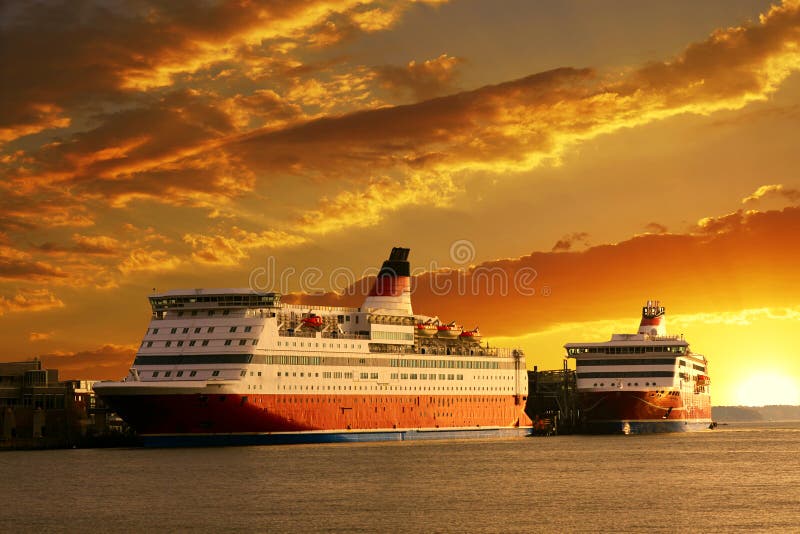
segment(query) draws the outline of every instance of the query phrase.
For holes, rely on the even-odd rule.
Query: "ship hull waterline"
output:
[[[582,431],[591,434],[636,434],[699,431],[709,429],[712,423],[710,402],[707,395],[695,395],[689,392],[680,392],[674,391],[621,391],[583,392],[579,394],[582,417]],[[693,396],[698,397],[696,405],[685,400]]]

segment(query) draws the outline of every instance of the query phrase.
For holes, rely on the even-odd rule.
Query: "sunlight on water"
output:
[[[301,532],[315,531],[434,532],[638,531],[642,532],[792,530],[800,524],[800,458],[797,454],[799,423],[763,425],[733,425],[702,433],[635,436],[571,436],[520,439],[195,449],[137,449],[12,452],[0,454],[0,471],[4,476],[2,502],[15,504],[0,508],[0,521],[18,531],[174,531],[179,530]]]

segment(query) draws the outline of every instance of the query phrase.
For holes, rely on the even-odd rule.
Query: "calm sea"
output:
[[[768,425],[732,425],[701,433],[640,436],[570,436],[516,439],[198,449],[105,449],[0,453],[0,532],[135,532],[192,531],[297,532],[320,531],[351,532],[494,532],[611,531],[662,532],[800,531],[800,422]]]

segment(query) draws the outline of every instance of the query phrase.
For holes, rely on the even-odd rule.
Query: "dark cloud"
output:
[[[579,242],[584,246],[588,246],[587,238],[589,237],[589,234],[585,232],[574,232],[564,236],[555,243],[552,249],[552,252],[565,252],[571,250],[574,245]]]
[[[398,95],[409,93],[417,100],[424,100],[439,96],[454,91],[455,87],[453,83],[458,74],[458,66],[463,63],[463,59],[443,54],[436,58],[419,63],[412,61],[403,67],[392,65],[376,67],[379,82],[385,88]]]
[[[60,269],[44,262],[0,257],[0,280],[14,280],[41,281],[56,278],[67,278],[69,275]]]

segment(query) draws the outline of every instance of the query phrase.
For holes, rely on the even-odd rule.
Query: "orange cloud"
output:
[[[125,275],[137,272],[164,272],[176,269],[181,263],[181,259],[164,250],[152,250],[144,248],[138,248],[131,251],[128,255],[117,267],[120,272]]]
[[[100,380],[110,380],[119,379],[125,376],[133,361],[135,354],[135,348],[123,345],[106,344],[95,349],[72,352],[54,352],[39,356],[44,368],[59,369],[59,378],[63,380],[77,379]]]
[[[208,236],[200,234],[185,234],[183,240],[194,248],[192,255],[193,260],[203,263],[230,266],[238,265],[241,260],[249,256],[250,251],[261,248],[266,249],[275,249],[300,245],[306,241],[305,237],[288,233],[283,231],[267,230],[258,233],[245,230],[234,226],[226,235],[218,235]]]
[[[0,67],[0,100],[7,104],[0,120],[0,134],[4,141],[50,128],[68,126],[70,118],[58,114],[63,107],[118,101],[137,93],[172,86],[175,80],[218,64],[237,60],[241,52],[256,44],[283,40],[306,42],[312,30],[335,16],[351,21],[349,25],[362,31],[386,29],[397,20],[405,4],[362,1],[305,0],[287,3],[277,0],[225,1],[194,5],[190,9],[167,2],[154,1],[141,4],[121,4],[112,9],[85,3],[78,11],[70,3],[49,3],[45,9],[38,5],[21,5],[7,14],[9,19],[3,27],[3,42],[16,52],[15,61],[3,61]]]
[[[800,261],[800,248],[789,246],[800,233],[800,207],[791,207],[778,211],[750,212],[710,219],[714,225],[700,225],[683,234],[643,234],[619,243],[594,246],[578,252],[535,252],[527,256],[486,262],[461,270],[430,271],[415,277],[412,287],[414,308],[417,313],[436,314],[444,320],[471,320],[492,337],[521,335],[563,323],[575,323],[619,316],[619,311],[638,307],[643,299],[658,298],[686,314],[705,313],[745,308],[780,307],[800,299],[800,287],[796,282],[796,267]],[[359,281],[342,295],[328,294],[316,297],[301,297],[303,302],[359,306],[371,285]],[[286,301],[298,301],[297,295],[287,296]]]
[[[64,307],[64,303],[55,295],[48,290],[44,289],[31,289],[27,290],[18,290],[16,294],[12,296],[6,296],[0,295],[0,315],[7,313],[44,311]]]
[[[383,218],[385,213],[395,211],[409,205],[431,203],[442,207],[450,205],[453,196],[457,189],[449,176],[441,175],[420,174],[411,176],[403,183],[399,184],[390,178],[385,176],[371,179],[365,188],[358,191],[343,191],[331,199],[324,197],[319,201],[317,209],[305,211],[298,217],[297,226],[303,233],[311,235],[322,235],[350,227],[367,227],[379,223]]]
[[[54,334],[53,330],[48,332],[30,332],[28,337],[29,341],[34,342],[47,340],[51,338]]]
[[[783,184],[762,185],[750,195],[741,200],[743,204],[754,203],[766,197],[779,197],[794,203],[800,202],[800,190],[790,188],[786,188]]]

